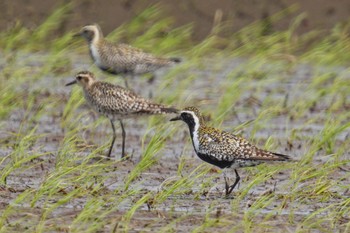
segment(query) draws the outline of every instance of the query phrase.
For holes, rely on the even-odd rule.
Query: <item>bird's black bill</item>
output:
[[[176,116],[178,117],[175,117],[169,120],[172,121],[182,120],[181,116]]]
[[[79,32],[72,35],[73,38],[80,37],[81,35],[81,33]]]
[[[77,81],[75,80],[73,81],[68,83],[64,86],[69,86],[77,83]]]

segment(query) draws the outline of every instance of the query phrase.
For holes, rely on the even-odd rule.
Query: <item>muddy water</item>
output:
[[[16,171],[7,176],[7,186],[1,186],[0,206],[4,209],[9,203],[29,215],[38,216],[44,203],[39,200],[34,207],[29,203],[12,203],[15,198],[25,191],[39,189],[46,176],[56,167],[57,149],[61,144],[66,131],[60,126],[65,104],[73,91],[63,85],[72,79],[74,73],[82,69],[95,69],[85,57],[75,56],[72,71],[64,75],[51,75],[38,79],[34,83],[25,83],[18,86],[18,90],[26,89],[27,92],[37,92],[43,97],[54,96],[57,101],[47,108],[35,122],[28,122],[38,126],[36,134],[45,135],[28,148],[28,154],[37,153],[47,153],[45,156],[32,160],[26,172]],[[233,132],[236,125],[256,119],[266,99],[273,99],[280,103],[287,98],[286,105],[300,102],[306,97],[313,96],[312,90],[307,89],[313,77],[329,73],[344,76],[344,79],[350,80],[348,69],[344,67],[320,67],[303,64],[297,65],[288,71],[282,66],[265,64],[259,68],[256,82],[243,83],[245,92],[236,100],[232,109],[236,114],[228,114],[220,127]],[[224,186],[223,179],[215,168],[205,176],[197,180],[186,195],[172,195],[164,202],[154,207],[150,212],[145,204],[135,214],[130,227],[135,231],[149,229],[159,229],[175,219],[186,216],[180,224],[175,224],[177,230],[185,232],[191,230],[202,221],[208,210],[211,215],[223,217],[232,214],[231,199],[222,198],[222,193]],[[326,102],[331,100],[331,95],[324,98],[325,103],[319,103],[313,110],[294,120],[289,120],[287,111],[264,121],[262,128],[256,131],[251,124],[239,132],[248,138],[254,131],[253,141],[262,146],[271,135],[275,140],[274,148],[277,152],[292,154],[295,159],[300,159],[309,149],[309,144],[301,138],[319,134],[324,128]],[[123,201],[113,216],[119,218],[133,205],[135,200],[150,191],[156,192],[167,178],[177,176],[178,165],[182,157],[187,161],[182,175],[188,174],[202,162],[196,157],[190,143],[187,128],[183,123],[178,122],[176,126],[168,121],[168,117],[164,117],[164,124],[180,128],[166,143],[159,157],[159,161],[132,183],[130,189],[141,189],[137,197]],[[235,77],[247,75],[244,69],[252,62],[239,57],[221,61],[221,66],[214,67],[209,59],[200,66],[187,72],[196,77],[187,87],[183,94],[189,96],[183,105],[197,105],[207,112],[211,112],[217,105],[222,95],[221,89],[231,85]],[[116,164],[116,169],[108,171],[108,177],[105,181],[106,192],[111,192],[124,186],[125,178],[140,160],[142,136],[148,131],[147,120],[141,118],[136,120],[125,120],[127,133],[127,152],[134,155],[131,160]],[[245,210],[258,198],[273,192],[277,195],[288,193],[290,185],[289,178],[291,173],[291,169],[280,171],[271,178],[260,184],[254,185],[240,203],[241,211],[235,214],[236,218],[233,224],[242,221]],[[279,217],[270,221],[273,226],[285,226],[292,209],[296,222],[318,209],[339,202],[336,197],[325,202],[312,204],[290,203],[289,209],[279,212]],[[88,156],[90,150],[110,140],[111,132],[108,120],[102,120],[97,128],[86,128],[81,133],[81,137],[88,146],[80,152],[82,156]],[[84,207],[87,201],[86,197],[82,196],[62,205],[53,211],[50,217],[52,222],[69,224]],[[25,122],[27,115],[23,108],[15,108],[10,116],[2,121],[0,140],[11,140]],[[163,90],[158,90],[156,86],[161,86],[162,79],[158,78],[150,86],[145,79],[131,81],[136,92],[144,96],[151,94],[157,98],[166,95]],[[239,188],[235,191],[239,193],[259,172],[259,167],[239,170],[242,178]],[[33,73],[37,72],[45,62],[45,55],[23,57],[20,63],[33,67]],[[87,105],[82,105],[75,113],[87,112],[81,119],[85,124],[90,125],[99,118],[93,113],[88,111]],[[11,143],[7,143],[0,151],[2,170],[11,161],[5,158],[12,152]],[[265,214],[272,214],[276,211],[274,207],[280,205],[280,200],[275,200],[273,204],[260,209],[256,219],[263,219]],[[324,151],[316,152],[314,163],[321,165],[329,159]],[[338,169],[333,172],[334,179],[346,176],[350,165],[344,165],[343,169]],[[350,135],[347,130],[336,136],[336,143],[345,141]],[[297,129],[299,137],[293,140],[292,145],[288,145],[289,136],[292,129]],[[112,155],[119,157],[121,144],[119,136]],[[342,190],[331,190],[340,195],[350,195]],[[224,228],[218,230],[223,232],[231,228],[232,224],[226,224]],[[180,82],[174,79],[169,88],[174,88]],[[202,189],[202,182],[210,182],[209,187]],[[311,123],[305,123],[310,117],[318,120]],[[121,83],[121,81],[109,76],[108,80]],[[347,151],[342,159],[350,159],[350,155]],[[350,180],[344,180],[344,186],[350,185]],[[103,230],[110,231],[113,226],[106,226]],[[162,77],[166,71],[160,71],[157,76]],[[350,97],[346,96],[346,102],[349,103]],[[106,76],[98,72],[101,78]],[[303,185],[308,186],[307,181]]]

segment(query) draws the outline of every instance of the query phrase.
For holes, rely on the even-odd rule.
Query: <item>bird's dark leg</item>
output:
[[[113,147],[116,137],[116,134],[114,125],[113,120],[110,119],[111,125],[112,125],[113,133],[113,137],[111,145],[108,153],[108,157],[111,157],[111,154]]]
[[[240,179],[240,177],[236,169],[234,169],[236,175],[236,179],[234,183],[230,188],[228,192],[226,192],[226,195],[229,195],[233,190],[238,183]]]
[[[229,193],[228,194],[229,189],[229,185],[227,179],[226,175],[225,177],[224,175],[225,185],[225,189],[226,197]]]
[[[148,83],[151,84],[153,84],[155,80],[155,74],[153,73],[150,74],[152,75],[151,78],[148,79]],[[153,98],[153,92],[151,88],[149,91],[148,97],[151,99]]]
[[[120,120],[120,124],[122,131],[122,159],[125,155],[125,139],[126,135],[125,130],[123,125],[122,120]]]
[[[229,187],[228,180],[229,180],[226,175],[226,169],[224,169],[223,172],[223,174],[225,182],[225,189],[226,197],[228,195]]]
[[[128,83],[127,78],[128,80],[128,75],[125,75],[123,76],[124,80],[125,86],[128,90],[129,88]]]
[[[156,77],[154,73],[152,73],[152,76],[148,79],[148,83],[151,84],[153,84],[155,80]]]

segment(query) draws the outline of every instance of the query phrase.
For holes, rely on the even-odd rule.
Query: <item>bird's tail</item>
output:
[[[273,155],[278,156],[279,159],[277,160],[283,161],[287,160],[291,160],[291,157],[287,155],[277,153],[273,153]]]
[[[159,104],[151,104],[146,108],[138,111],[138,113],[143,114],[143,113],[150,114],[161,114],[178,113],[179,111],[179,110],[175,108],[171,107],[167,107],[163,105]]]
[[[250,157],[250,159],[260,160],[265,161],[269,160],[272,161],[285,161],[292,160],[292,158],[290,156],[282,154],[272,152],[260,149],[257,149],[256,152],[256,157]]]
[[[177,113],[180,111],[178,109],[170,107],[162,107],[161,110],[163,113]]]

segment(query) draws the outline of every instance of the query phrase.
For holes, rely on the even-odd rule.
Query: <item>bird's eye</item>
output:
[[[78,81],[82,80],[82,78],[83,77],[79,76],[77,78]]]

